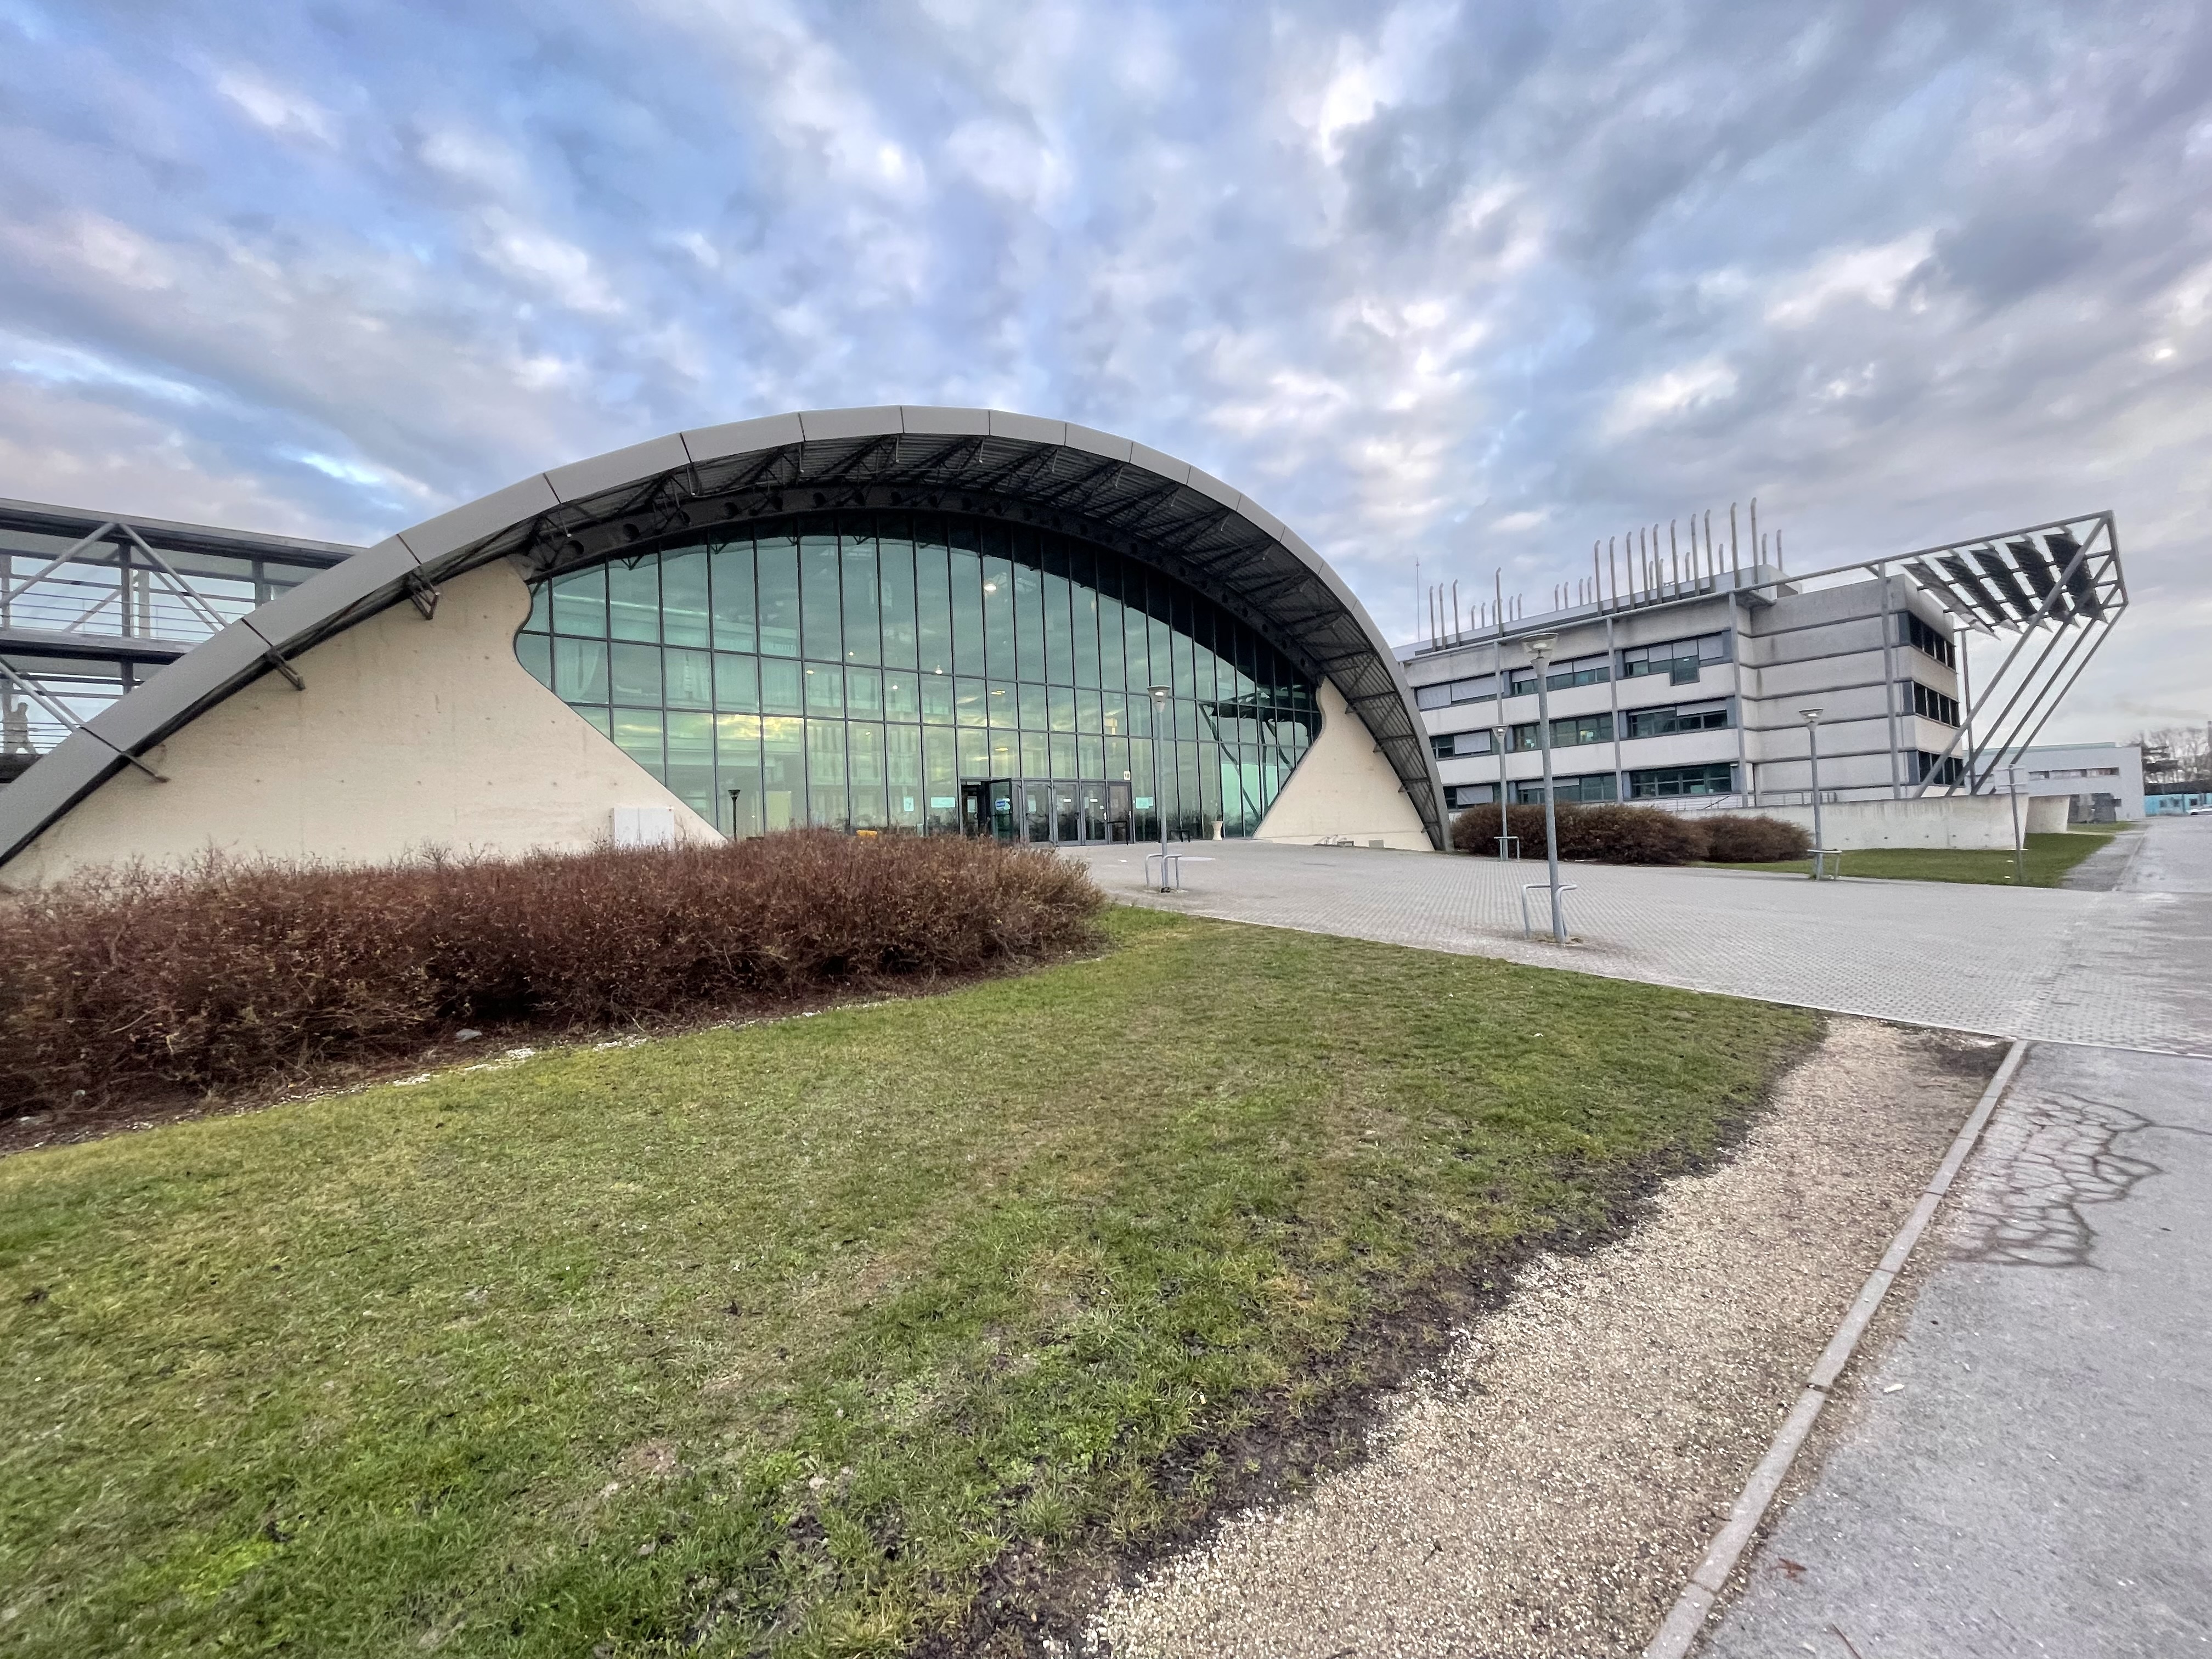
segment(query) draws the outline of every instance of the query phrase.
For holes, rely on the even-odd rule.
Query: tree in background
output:
[[[2199,782],[2212,779],[2212,726],[2168,726],[2139,736],[2146,786]]]

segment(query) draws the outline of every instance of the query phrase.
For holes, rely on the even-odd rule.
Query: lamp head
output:
[[[1531,637],[1524,641],[1524,647],[1533,659],[1540,665],[1549,659],[1555,648],[1558,641],[1556,635],[1545,634]]]
[[[1172,686],[1166,684],[1156,684],[1148,688],[1149,694],[1156,705],[1165,702],[1172,694]]]
[[[1799,710],[1802,718],[1810,726],[1818,723],[1823,711],[1819,706]]]

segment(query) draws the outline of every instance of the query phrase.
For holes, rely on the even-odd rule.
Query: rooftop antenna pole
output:
[[[1765,544],[1759,528],[1756,498],[1753,497],[1749,504],[1749,523],[1750,538],[1753,544],[1756,557],[1763,563],[1765,557]]]
[[[1417,555],[1413,561],[1417,594],[1417,619],[1416,637],[1418,641],[1421,629],[1420,613],[1423,608],[1421,592],[1420,572],[1420,562]]]
[[[1607,562],[1612,585],[1613,603],[1617,609],[1620,604],[1620,592],[1618,571],[1615,561],[1615,545],[1613,538],[1607,538],[1606,541]]]
[[[1675,560],[1679,570],[1680,557],[1680,550],[1676,538],[1674,521],[1670,520],[1668,528],[1668,544],[1671,556]]]
[[[1605,609],[1602,573],[1598,562],[1598,544],[1594,538],[1592,552],[1593,571],[1591,584],[1597,605],[1600,610]]]
[[[1783,532],[1778,528],[1774,533],[1776,557],[1778,568],[1786,569],[1786,562],[1784,557],[1783,544]]]
[[[1729,524],[1731,538],[1731,554],[1732,568],[1740,570],[1740,553],[1737,538],[1736,504],[1732,501],[1729,510]]]
[[[1463,635],[1460,599],[1457,590],[1457,582],[1455,579],[1451,585],[1453,643],[1457,644]]]

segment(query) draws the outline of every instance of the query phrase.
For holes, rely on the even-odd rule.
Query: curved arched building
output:
[[[810,823],[1076,841],[1146,839],[1164,811],[1170,833],[1441,847],[1445,817],[1436,764],[1402,671],[1359,602],[1305,543],[1255,503],[1193,467],[1136,443],[1070,424],[987,410],[897,407],[800,413],[678,434],[536,476],[347,556],[213,634],[92,719],[0,792],[0,883],[33,884],[92,864],[183,859],[206,849],[350,862],[383,860],[434,846],[503,852],[634,837],[700,839]]]

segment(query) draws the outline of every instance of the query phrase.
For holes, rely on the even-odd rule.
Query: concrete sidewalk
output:
[[[2094,1659],[2212,1653],[2212,1062],[2056,1046],[2035,1048],[1993,1119],[1941,1233],[1923,1243],[1937,1258],[1899,1336],[1867,1375],[1820,1471],[1747,1565],[1742,1597],[1711,1623],[1702,1652],[1720,1659],[1768,1659],[1799,1652],[1858,1659],[2002,1659],[2037,1654]]]
[[[2039,1045],[1999,1108],[1946,1216],[1923,1287],[1897,1340],[1863,1378],[1826,1461],[1744,1570],[1742,1598],[1709,1624],[1705,1653],[1735,1659],[1802,1652],[1862,1659],[1998,1659],[2045,1654],[2099,1659],[2212,1652],[2212,1062],[2141,1053]],[[2118,996],[2154,998],[2201,1030],[2212,1012],[2212,820],[2154,820],[2100,927],[2079,933],[2044,1006],[2092,1009]]]

